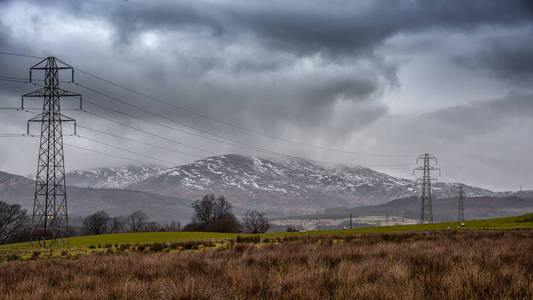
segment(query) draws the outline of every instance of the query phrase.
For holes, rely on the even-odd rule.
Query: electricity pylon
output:
[[[463,184],[459,184],[458,206],[458,215],[457,220],[459,221],[463,221],[465,220],[464,215],[464,199],[465,197],[464,186]]]
[[[74,82],[74,69],[55,57],[48,57],[30,68],[30,83],[36,81],[32,77],[34,71],[44,71],[44,87],[22,96],[22,108],[24,108],[24,99],[32,97],[44,98],[42,112],[29,120],[27,126],[28,136],[30,132],[30,123],[37,122],[41,124],[40,141],[32,219],[32,244],[43,247],[62,247],[68,245],[68,218],[63,143],[62,122],[74,122],[74,135],[76,130],[75,120],[61,114],[61,97],[79,97],[81,110],[81,95],[64,90],[59,87],[59,70],[72,70],[72,82]]]
[[[431,165],[432,160],[436,166],[437,163],[437,158],[427,153],[417,156],[416,162],[418,165],[420,160],[423,160],[423,166],[413,169],[413,175],[417,171],[423,171],[423,176],[417,179],[417,184],[420,180],[422,183],[421,201],[420,212],[420,224],[424,224],[433,223],[432,199],[431,182],[437,180],[431,177],[431,171],[439,171],[440,176],[440,169],[435,167]]]

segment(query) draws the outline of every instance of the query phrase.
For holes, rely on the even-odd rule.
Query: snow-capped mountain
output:
[[[293,214],[312,213],[333,207],[352,207],[360,205],[372,205],[419,194],[414,181],[390,176],[361,166],[335,165],[325,165],[302,159],[292,158],[278,161],[255,157],[230,154],[203,159],[183,166],[167,169],[136,183],[129,185],[127,188],[176,197],[196,199],[208,193],[223,194],[229,198],[236,208],[248,209],[257,208],[275,214]],[[456,190],[451,184],[439,183],[434,186],[435,197],[450,197],[456,195]],[[473,187],[465,187],[466,192],[473,196],[490,196],[496,194],[490,191]]]
[[[225,195],[233,205],[235,213],[240,214],[250,209],[259,209],[268,213],[271,218],[289,215],[313,214],[336,208],[336,214],[361,205],[380,205],[396,199],[418,196],[420,192],[413,180],[395,177],[356,165],[326,165],[302,159],[271,160],[263,158],[230,154],[203,159],[189,164],[167,169],[152,167],[132,167],[70,172],[67,177],[72,213],[83,215],[99,210],[105,210],[115,215],[124,215],[133,210],[142,210],[161,220],[186,220],[192,213],[191,202],[207,194]],[[24,177],[0,172],[0,200],[10,202],[24,204],[27,209],[31,209],[33,200],[34,182]],[[519,198],[530,197],[532,191],[499,193],[466,185],[465,190],[469,197],[494,197]],[[454,184],[444,183],[433,184],[433,193],[436,198],[456,198],[458,189]],[[495,210],[502,206],[494,205]]]
[[[105,168],[86,170],[78,170],[67,173],[67,182],[69,186],[81,187],[104,188],[125,188],[129,186],[140,182],[161,172],[163,169],[156,166],[129,166],[122,168]]]

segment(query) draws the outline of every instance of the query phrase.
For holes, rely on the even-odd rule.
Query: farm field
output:
[[[334,235],[297,235],[257,240],[240,238],[240,242],[227,243],[220,247],[210,247],[202,251],[170,251],[171,245],[155,244],[140,248],[111,249],[107,252],[95,252],[77,257],[45,258],[0,263],[0,299],[215,299],[480,299],[531,299],[533,295],[533,230],[452,230],[441,231],[342,234]]]

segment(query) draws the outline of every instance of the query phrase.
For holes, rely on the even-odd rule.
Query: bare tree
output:
[[[200,200],[195,201],[192,206],[194,210],[193,221],[195,223],[205,225],[215,222],[217,220],[231,215],[231,203],[228,202],[224,196],[215,197],[215,195],[211,194],[210,195],[206,195]]]
[[[224,232],[239,232],[241,227],[241,226],[231,211],[232,205],[224,196],[215,197],[212,193],[204,196],[201,200],[196,200],[192,205],[194,212],[192,219],[192,223],[186,225],[183,230],[186,231],[201,231]]]
[[[144,212],[140,211],[135,211],[135,212],[128,216],[128,230],[131,232],[140,232],[144,231],[147,223],[148,219],[147,215]]]
[[[112,217],[110,223],[109,228],[110,226],[109,231],[111,233],[117,233],[124,232],[125,230],[125,225],[128,221],[129,220],[125,217],[121,216],[114,216],[116,217]]]
[[[0,201],[0,245],[7,241],[20,230],[21,230],[28,219],[26,214],[26,210],[21,208],[21,206],[17,204],[9,204]]]
[[[253,210],[251,211],[247,211],[243,218],[243,222],[244,230],[249,233],[265,233],[270,226],[267,219],[265,218],[264,213],[257,210]]]
[[[170,232],[180,231],[181,229],[181,223],[179,222],[173,221],[170,223],[168,223],[164,225],[164,230]]]
[[[84,218],[83,222],[86,232],[90,234],[100,234],[108,232],[109,227],[111,219],[108,214],[104,211],[99,211],[95,213]]]
[[[163,230],[163,226],[157,222],[153,221],[151,222],[146,222],[142,231],[151,232],[158,232]]]

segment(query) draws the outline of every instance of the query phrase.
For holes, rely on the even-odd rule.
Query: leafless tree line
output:
[[[181,224],[178,222],[172,222],[163,225],[154,221],[150,221],[147,215],[141,211],[136,211],[127,216],[117,216],[111,217],[104,211],[100,211],[88,216],[83,219],[84,231],[85,234],[121,233],[128,232],[147,232],[170,231],[181,231]]]
[[[72,231],[72,235],[134,232],[185,231],[234,232],[261,233],[268,231],[269,225],[264,213],[257,210],[247,211],[240,223],[232,212],[232,204],[223,196],[216,196],[210,193],[199,200],[194,201],[192,205],[193,211],[192,222],[182,228],[180,222],[174,222],[163,224],[153,221],[142,211],[136,211],[126,216],[110,216],[106,211],[99,211],[83,218],[83,227]],[[26,241],[30,239],[31,233],[31,226],[27,211],[19,205],[0,202],[0,244]]]

